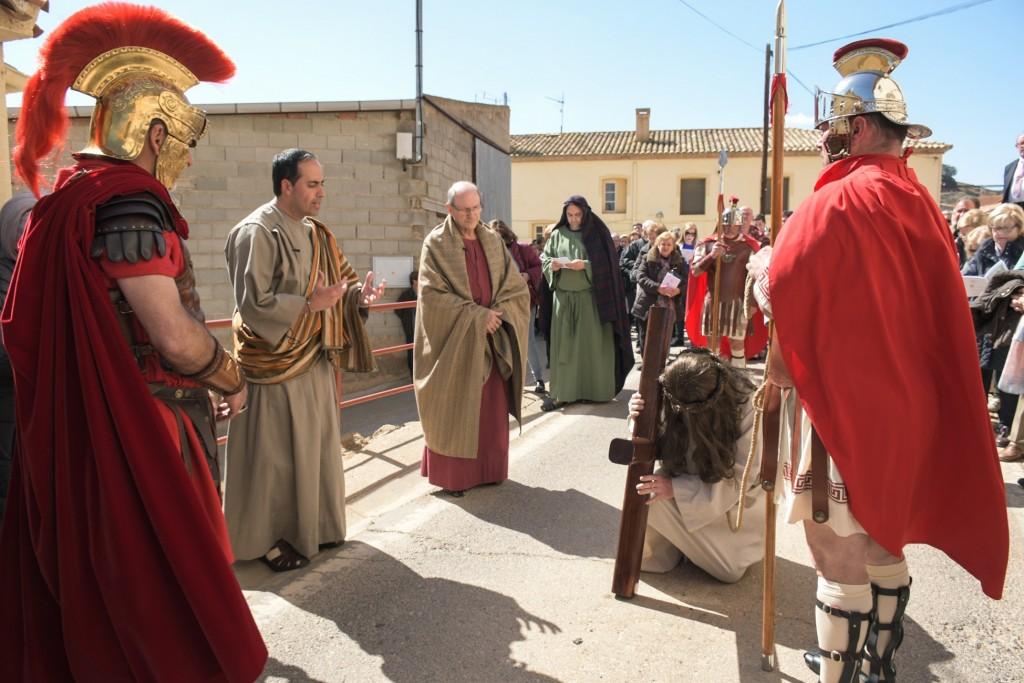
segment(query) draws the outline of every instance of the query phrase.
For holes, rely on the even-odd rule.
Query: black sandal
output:
[[[896,681],[896,667],[893,660],[896,651],[900,646],[904,637],[903,620],[909,599],[910,585],[892,589],[886,589],[872,583],[871,587],[875,604],[875,615],[870,623],[863,654],[864,659],[867,663],[868,683],[888,682]],[[879,595],[897,598],[897,606],[892,621],[885,624],[881,623],[877,616],[877,604]],[[881,631],[890,631],[890,639],[882,652],[878,651],[878,636]]]
[[[277,543],[274,544],[266,554],[259,559],[271,569],[276,572],[283,572],[303,568],[309,564],[309,559],[302,555],[284,539],[280,539]]]
[[[861,674],[862,646],[860,639],[861,633],[873,618],[874,611],[866,613],[842,610],[825,604],[816,599],[816,608],[828,614],[833,615],[847,621],[848,627],[848,645],[846,651],[826,651],[816,647],[803,654],[805,663],[812,672],[820,675],[822,658],[844,663],[838,683],[858,683],[867,679],[867,675]]]
[[[542,403],[541,410],[544,412],[550,412],[555,410],[560,406],[549,395],[545,395]]]

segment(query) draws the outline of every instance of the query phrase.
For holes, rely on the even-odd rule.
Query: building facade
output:
[[[583,195],[613,231],[627,233],[635,223],[654,217],[672,227],[695,221],[702,236],[714,231],[719,186],[718,157],[723,148],[729,154],[724,176],[724,196],[737,195],[741,205],[751,206],[757,214],[761,209],[762,128],[669,130],[647,130],[648,113],[638,110],[636,131],[513,135],[512,143],[513,228],[522,239],[532,239],[546,226],[559,218],[564,200],[573,193]],[[815,130],[789,129],[785,130],[784,195],[783,210],[793,209],[811,193],[822,166],[817,147],[819,135]],[[941,192],[942,157],[952,146],[942,143],[923,141],[916,144],[909,163],[938,202]]]

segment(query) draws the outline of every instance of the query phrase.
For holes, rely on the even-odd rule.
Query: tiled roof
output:
[[[722,147],[734,154],[760,154],[762,147],[762,128],[745,128],[652,130],[648,142],[638,142],[634,131],[586,132],[573,132],[557,134],[527,134],[511,136],[513,159],[539,158],[595,156],[606,157],[667,156],[717,156]],[[816,154],[819,132],[812,130],[792,128],[785,130],[785,148],[788,153]],[[922,141],[914,145],[923,152],[942,153],[951,149],[951,145],[939,142]]]

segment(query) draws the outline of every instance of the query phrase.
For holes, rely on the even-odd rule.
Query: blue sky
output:
[[[726,35],[676,0],[471,2],[460,0],[424,0],[424,80],[427,93],[466,100],[495,101],[508,93],[513,133],[558,132],[559,105],[547,98],[565,98],[565,131],[632,129],[636,106],[652,108],[652,128],[700,128],[760,125],[765,43],[773,40],[775,0],[686,0],[755,48]],[[169,0],[158,4],[213,37],[238,64],[238,76],[226,86],[200,86],[188,93],[195,103],[232,102],[398,99],[414,97],[414,0],[280,2],[265,0]],[[957,167],[959,180],[982,184],[1001,184],[1003,166],[1015,157],[1014,138],[1024,130],[1024,97],[1018,76],[1024,0],[992,0],[965,10],[880,32],[909,44],[910,55],[894,74],[910,103],[910,118],[933,127],[934,139],[955,145],[945,161]],[[849,34],[965,3],[961,0],[862,0],[856,1],[788,0],[789,47]],[[831,53],[845,41],[789,52],[789,69],[808,86],[832,87],[839,78],[831,66]],[[40,39],[5,44],[5,60],[23,71],[32,72]],[[811,94],[790,81],[791,120],[807,125],[814,108]],[[90,2],[51,0],[51,12],[39,17],[45,31]],[[85,105],[92,100],[74,93],[68,103]],[[7,104],[17,105],[21,96],[11,95]]]

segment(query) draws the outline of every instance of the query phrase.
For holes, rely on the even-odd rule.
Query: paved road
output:
[[[725,586],[686,565],[666,575],[644,575],[636,599],[622,602],[611,597],[610,585],[625,470],[606,461],[607,442],[624,431],[624,395],[618,401],[541,415],[531,402],[527,427],[513,438],[509,482],[472,491],[460,500],[442,497],[418,477],[419,442],[405,406],[395,410],[401,424],[383,428],[361,451],[346,455],[352,533],[345,547],[319,555],[305,571],[275,576],[255,562],[239,568],[239,575],[271,653],[265,681],[463,681],[481,683],[512,681],[813,681],[799,655],[813,643],[813,571],[798,529],[780,524],[777,587],[778,671],[764,674],[759,666],[761,576],[759,564],[737,585]],[[1007,483],[1012,533],[1010,574],[1003,602],[988,601],[972,578],[935,550],[915,546],[908,554],[915,583],[908,614],[906,642],[899,655],[900,681],[1024,681],[1024,598],[1021,550],[1024,490]],[[1024,466],[1003,465],[1008,483],[1024,475]]]

